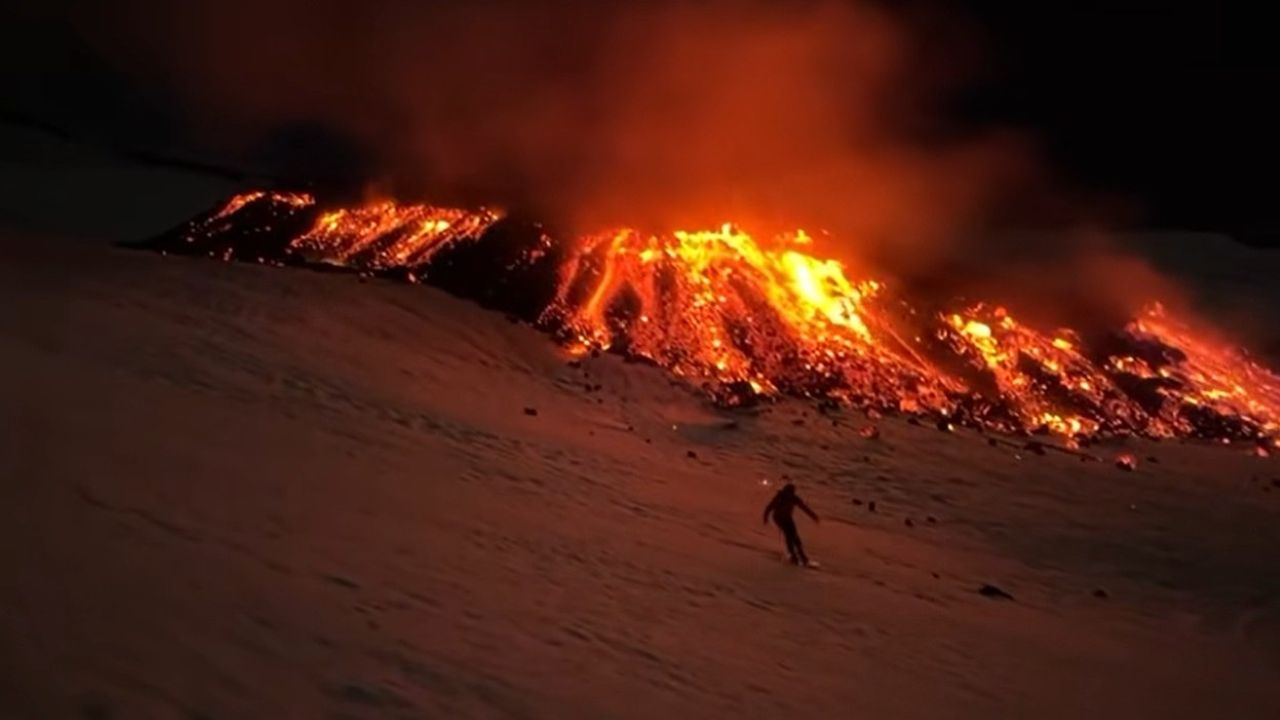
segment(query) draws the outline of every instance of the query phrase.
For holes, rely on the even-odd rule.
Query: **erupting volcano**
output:
[[[535,322],[576,353],[607,349],[659,365],[729,407],[785,396],[816,398],[834,404],[931,416],[941,421],[1009,433],[1053,433],[1077,441],[1109,436],[1188,437],[1273,444],[1280,433],[1280,378],[1235,348],[1211,339],[1155,301],[1124,325],[1102,334],[1029,327],[1009,308],[982,302],[913,297],[883,278],[851,277],[841,262],[816,256],[814,237],[801,230],[760,239],[729,223],[717,229],[652,234],[624,227],[577,238],[552,237],[539,226],[488,207],[471,210],[379,201],[353,207],[327,207],[307,193],[247,192],[147,244],[158,250],[277,263],[327,265],[429,282]]]

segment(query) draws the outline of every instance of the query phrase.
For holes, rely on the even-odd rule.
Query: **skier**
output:
[[[774,522],[783,533],[788,554],[792,563],[804,566],[812,566],[805,553],[792,515],[795,508],[799,508],[815,522],[819,522],[819,518],[796,493],[794,484],[789,482],[780,489],[764,509],[764,523],[767,524],[771,516]]]

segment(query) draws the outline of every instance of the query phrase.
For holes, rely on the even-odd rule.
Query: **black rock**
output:
[[[525,415],[530,416],[538,416],[538,409],[531,407],[525,407],[523,411]]]
[[[876,505],[877,507],[876,501],[870,501],[867,507],[870,512],[876,512]]]
[[[1093,591],[1093,596],[1101,599],[1105,599],[1110,596],[1107,591],[1103,589],[1099,588]]]
[[[688,450],[686,454],[687,457],[692,459],[696,459],[698,456],[696,452],[692,450]]]
[[[905,526],[908,527],[914,527],[914,523],[911,518],[906,518],[904,521]]]
[[[1014,600],[1013,596],[999,587],[992,584],[984,584],[976,591],[981,595],[994,599]]]

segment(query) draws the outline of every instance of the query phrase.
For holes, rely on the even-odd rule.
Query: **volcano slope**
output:
[[[797,400],[751,414],[719,413],[651,367],[604,355],[574,363],[540,333],[434,289],[352,276],[160,256],[110,247],[108,234],[74,242],[28,229],[4,231],[0,247],[0,478],[0,716],[20,718],[93,717],[733,717],[1276,717],[1280,710],[1280,579],[1273,559],[1280,536],[1280,465],[1240,449],[1165,442],[1090,449],[1106,462],[1027,450],[893,419],[878,420],[879,438],[862,437],[867,418],[851,412],[824,414]],[[759,516],[782,476],[794,479],[824,522],[800,529],[821,570],[801,571],[782,563],[781,541]],[[1122,450],[1139,458],[1136,471],[1123,473],[1110,460]],[[1012,600],[977,593],[985,583],[1002,588]]]

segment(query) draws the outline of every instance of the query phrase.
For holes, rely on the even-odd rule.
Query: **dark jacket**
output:
[[[818,517],[796,493],[793,485],[788,484],[779,490],[764,509],[764,522],[767,523],[771,517],[777,525],[794,525],[793,512],[797,507],[817,523]]]

